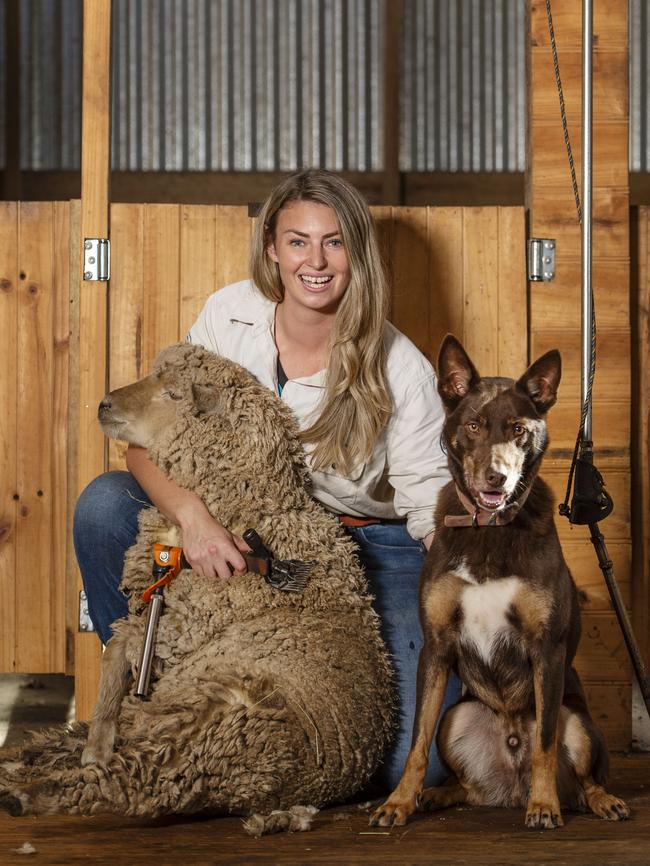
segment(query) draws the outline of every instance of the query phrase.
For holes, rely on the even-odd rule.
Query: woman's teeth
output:
[[[331,281],[332,277],[328,276],[315,277],[304,275],[300,275],[300,279],[302,280],[304,284],[311,288],[318,288],[322,287]]]

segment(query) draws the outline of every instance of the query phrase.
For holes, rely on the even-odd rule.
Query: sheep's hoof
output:
[[[81,756],[81,767],[96,765],[105,768],[109,762],[113,754],[112,749],[108,750],[105,746],[101,747],[88,744],[84,749]]]
[[[23,805],[19,798],[9,793],[0,795],[0,809],[1,809],[7,812],[13,817],[19,817],[23,815]]]

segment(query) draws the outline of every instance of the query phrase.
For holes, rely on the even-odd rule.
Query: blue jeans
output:
[[[420,572],[425,554],[422,543],[411,539],[404,524],[380,524],[347,529],[358,548],[358,555],[364,567],[370,590],[375,597],[374,607],[380,618],[382,635],[390,652],[395,669],[400,711],[398,728],[395,739],[374,781],[391,791],[399,781],[410,747],[416,700],[417,663],[423,641],[420,627],[418,592]],[[140,510],[152,504],[133,476],[127,472],[109,472],[95,479],[82,493],[76,507],[74,522],[74,543],[88,601],[90,617],[102,642],[106,644],[112,635],[111,624],[128,613],[127,599],[118,589],[121,578],[125,552],[134,542],[137,532],[137,521]],[[440,784],[448,774],[438,756],[434,739],[425,784],[429,786]],[[444,708],[453,705],[460,698],[460,683],[452,673],[447,689]]]

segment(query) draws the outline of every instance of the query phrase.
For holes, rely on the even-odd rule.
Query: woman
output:
[[[432,367],[411,342],[386,321],[388,290],[371,215],[357,191],[336,175],[314,169],[290,176],[271,193],[258,216],[251,254],[252,278],[212,294],[187,338],[241,364],[282,397],[299,419],[311,470],[313,496],[337,516],[357,544],[396,670],[400,707],[399,731],[379,777],[391,791],[399,780],[409,747],[415,706],[417,660],[422,642],[418,614],[418,581],[423,558],[433,536],[433,511],[439,490],[450,479],[439,441],[443,417]],[[198,496],[175,485],[149,460],[144,450],[130,445],[127,454],[128,473],[112,472],[97,478],[81,495],[75,515],[74,539],[93,622],[103,642],[111,637],[110,623],[127,614],[127,601],[118,591],[124,555],[136,536],[138,511],[152,503],[182,529],[185,554],[197,574],[228,580],[245,571],[246,542],[213,519]],[[445,774],[433,746],[427,785],[439,784]],[[460,687],[456,679],[448,687],[447,703],[458,700]]]

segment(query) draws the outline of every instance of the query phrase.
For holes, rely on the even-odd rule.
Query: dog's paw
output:
[[[563,826],[564,824],[561,814],[559,803],[549,803],[529,802],[525,820],[526,826],[530,829],[553,829]]]
[[[417,809],[417,797],[415,796],[409,799],[401,799],[391,796],[381,807],[374,812],[369,821],[370,826],[380,826],[384,827],[401,826],[405,824],[408,818]]]
[[[589,806],[594,813],[599,817],[605,820],[615,821],[626,820],[630,815],[630,810],[626,803],[603,790],[594,794],[589,797]]]

